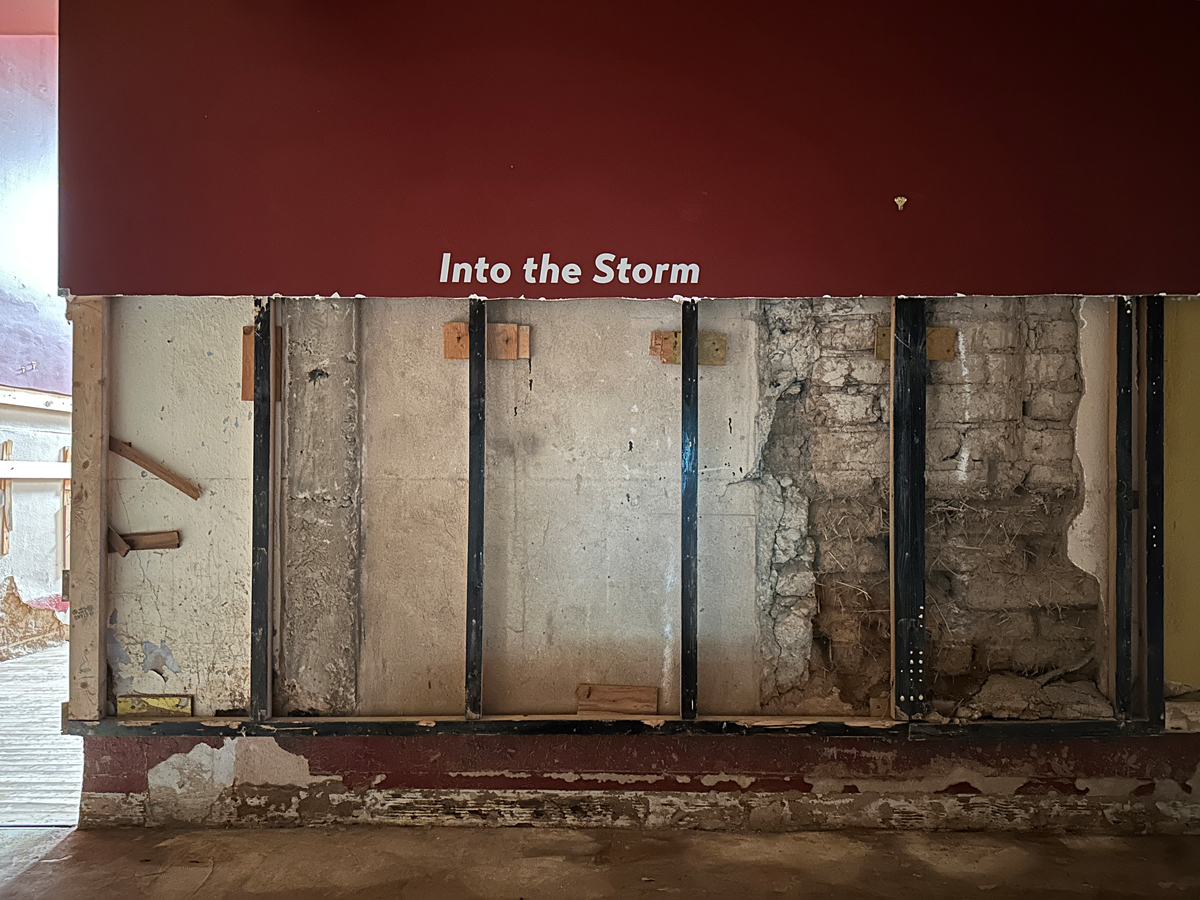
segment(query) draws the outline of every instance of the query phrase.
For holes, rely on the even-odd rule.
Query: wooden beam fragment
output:
[[[133,551],[150,550],[177,549],[182,542],[178,531],[162,531],[124,534],[119,536],[128,546]]]
[[[125,557],[131,548],[128,542],[110,525],[107,530],[108,538],[108,546],[110,551],[118,553],[121,557]]]
[[[577,713],[590,712],[606,712],[626,714],[658,714],[658,688],[653,686],[581,684],[575,689]]]
[[[512,360],[530,358],[530,326],[507,323],[489,323],[487,334],[487,359]],[[448,322],[443,325],[443,354],[445,359],[469,359],[469,339],[467,322]]]
[[[129,442],[118,441],[115,437],[109,436],[109,446],[110,451],[130,461],[189,496],[194,500],[198,500],[202,492],[201,487],[188,481],[134,448]]]
[[[952,328],[927,328],[926,333],[926,359],[937,361],[950,361],[957,357],[957,330]],[[882,360],[891,360],[892,329],[888,327],[876,327],[875,338],[875,358]]]

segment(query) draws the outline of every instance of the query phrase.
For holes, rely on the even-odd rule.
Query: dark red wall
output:
[[[600,251],[649,262],[698,262],[703,276],[686,294],[739,295],[1200,291],[1200,2],[813,3],[469,2],[61,0],[62,284],[77,293],[465,294],[471,289],[437,283],[441,254],[506,261],[516,270],[507,285],[471,286],[485,294],[662,296],[678,287],[593,284],[587,275]],[[525,285],[517,265],[546,251],[585,268],[578,288]]]

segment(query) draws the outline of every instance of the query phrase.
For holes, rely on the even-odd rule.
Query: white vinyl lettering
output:
[[[612,281],[614,274],[613,269],[607,264],[616,259],[615,255],[610,253],[601,253],[595,259],[595,265],[599,272],[593,276],[593,281],[597,283],[608,283]]]
[[[528,256],[521,265],[500,261],[489,263],[487,256],[479,256],[475,262],[455,261],[450,251],[441,254],[439,282],[468,283],[474,282],[503,284],[508,282],[516,268],[521,269],[526,284],[557,284],[561,281],[570,285],[578,284],[583,274],[583,266],[574,262],[554,262],[549,252],[542,253],[540,257]],[[614,253],[599,253],[594,260],[595,271],[591,280],[598,284],[618,283],[644,285],[649,283],[662,284],[669,271],[671,284],[699,284],[701,270],[699,263],[630,263],[628,256],[617,257]]]
[[[693,263],[691,264],[672,264],[670,283],[677,283],[677,275],[679,283],[685,284],[689,283],[689,273],[691,277],[691,283],[698,283],[700,274],[700,268],[698,264]]]

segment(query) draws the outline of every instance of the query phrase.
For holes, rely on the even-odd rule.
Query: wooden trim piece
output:
[[[0,406],[12,406],[68,413],[72,412],[72,397],[49,392],[15,388],[2,387],[0,391]]]
[[[240,400],[252,402],[254,398],[254,325],[243,326],[242,341],[241,370],[241,389]]]
[[[55,462],[16,460],[0,460],[0,479],[25,480],[69,480],[71,476],[70,462]]]
[[[71,482],[72,486],[70,649],[70,717],[77,720],[101,718],[106,714],[107,678],[104,633],[107,621],[107,467],[109,415],[108,338],[110,311],[108,298],[100,296],[74,297],[68,305],[68,316],[73,324],[73,398]]]
[[[193,499],[198,500],[202,492],[201,487],[188,481],[152,459],[133,447],[130,442],[123,442],[110,435],[108,445],[110,451],[140,467]]]

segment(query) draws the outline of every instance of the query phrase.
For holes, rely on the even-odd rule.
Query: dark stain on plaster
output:
[[[320,367],[309,370],[308,375],[309,382],[315,384],[320,378],[330,378],[329,373]]]
[[[941,794],[968,795],[977,795],[983,793],[980,789],[965,781],[952,784],[934,793]]]

